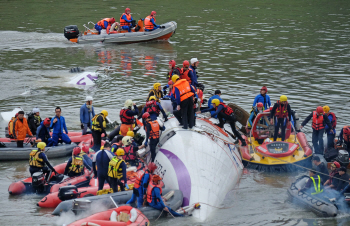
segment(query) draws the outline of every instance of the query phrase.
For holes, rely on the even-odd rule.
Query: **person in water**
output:
[[[142,115],[142,117],[146,134],[146,137],[144,145],[147,146],[148,144],[148,138],[150,142],[151,162],[154,162],[156,155],[156,147],[159,142],[160,132],[160,130],[164,131],[165,129],[165,127],[163,126],[161,127],[158,122],[157,120],[152,121],[149,113],[147,112]]]
[[[258,104],[257,102],[256,108],[254,108],[251,112],[250,116],[248,120],[248,127],[251,128],[253,124],[255,119],[258,114],[263,112],[264,110],[263,103],[259,102]]]
[[[147,16],[144,20],[145,27],[145,31],[151,31],[155,30],[159,28],[165,28],[164,26],[160,26],[155,23],[156,21],[155,16],[156,18],[156,11],[152,11],[151,14],[152,15]]]
[[[159,210],[163,210],[170,213],[175,217],[183,217],[183,215],[176,212],[169,207],[165,205],[162,199],[162,189],[160,185],[160,181],[163,179],[160,176],[156,175],[154,175],[148,186],[146,193],[147,201],[149,205],[150,206],[155,209]]]
[[[56,107],[55,112],[56,114],[51,120],[50,128],[53,128],[53,131],[51,140],[48,145],[49,146],[57,146],[58,144],[59,139],[61,139],[64,143],[69,144],[72,142],[68,136],[68,132],[67,127],[65,122],[65,118],[62,116],[61,115],[61,109],[60,107]],[[64,129],[66,133],[62,133]]]
[[[44,174],[47,174],[49,171],[49,169],[57,175],[58,175],[57,171],[54,169],[48,160],[47,155],[46,157],[45,150],[46,144],[43,142],[39,142],[37,145],[38,150],[32,150],[29,155],[29,166],[30,164],[29,171],[32,176],[35,172],[43,171]]]
[[[103,149],[98,151],[93,157],[92,164],[92,166],[94,174],[94,178],[97,179],[98,177],[98,190],[102,190],[105,182],[106,180],[110,185],[110,187],[112,187],[108,176],[109,167],[109,163],[115,155],[114,154],[110,152],[111,145],[110,144],[106,142]]]
[[[130,188],[129,187],[127,183],[126,170],[126,164],[124,160],[123,161],[123,157],[125,153],[123,149],[119,148],[116,152],[116,157],[115,155],[109,163],[109,165],[108,174],[111,187],[113,190],[113,192],[118,192],[118,185],[120,186],[120,190],[125,192],[125,186],[128,190]],[[124,182],[121,181],[123,180]]]
[[[219,90],[215,90],[214,94],[213,96],[209,98],[208,103],[208,108],[211,108],[212,106],[212,100],[217,99],[221,102],[219,103],[223,103],[223,101],[221,97],[221,91]],[[217,115],[213,116],[214,112],[215,114],[215,109],[211,111],[210,110],[211,116],[211,117],[216,118],[217,118]]]
[[[253,103],[253,107],[255,107],[257,103],[261,102],[262,104],[263,102],[264,109],[269,109],[271,105],[271,103],[269,95],[267,95],[267,93],[268,91],[266,86],[263,86],[260,91],[260,94],[256,96]]]
[[[285,139],[285,135],[286,129],[289,123],[291,123],[291,119],[292,115],[291,108],[287,100],[287,96],[281,94],[280,99],[280,100],[275,103],[274,106],[270,112],[271,124],[273,124],[273,119],[275,116],[275,124],[274,141],[277,141],[277,138],[279,134],[279,130],[281,126],[281,140],[284,141]]]
[[[337,124],[337,120],[336,115],[332,112],[330,112],[330,107],[326,105],[327,106],[323,106],[324,111],[332,125],[333,129],[333,131],[332,132],[331,127],[330,129],[326,123],[325,127],[325,131],[327,135],[327,148],[334,148],[334,140],[336,135],[336,131],[335,129]]]
[[[89,128],[91,132],[92,123],[92,119],[95,115],[94,108],[92,105],[93,99],[91,96],[87,96],[85,101],[87,102],[81,106],[80,111],[80,120],[81,124],[82,134],[83,135],[87,134],[87,129]]]
[[[106,117],[108,116],[108,112],[106,110],[102,110],[100,114],[96,115],[95,116],[92,120],[92,134],[94,142],[94,145],[92,149],[96,152],[96,151],[100,150],[101,146],[102,134],[104,134],[106,138],[107,137],[106,128]]]
[[[50,130],[50,124],[51,122],[49,118],[45,118],[44,121],[42,121],[40,125],[37,129],[36,134],[36,139],[39,140],[39,139],[47,144],[49,143],[51,139]]]
[[[322,154],[323,156],[324,151],[324,147],[323,136],[325,129],[325,125],[328,125],[329,130],[330,128],[330,133],[334,133],[335,132],[327,116],[324,112],[323,107],[320,106],[316,108],[316,111],[311,112],[309,116],[302,122],[300,129],[302,129],[309,121],[312,117],[312,130],[313,128],[312,136],[312,141],[314,148],[315,153],[318,154]]]
[[[33,136],[29,128],[27,120],[24,116],[24,111],[20,111],[19,110],[18,115],[14,122],[13,133],[14,139],[16,139],[17,143],[17,147],[23,147],[23,144],[27,134],[31,137]]]
[[[114,22],[115,24],[115,18],[113,17],[111,18],[105,18],[99,21],[95,24],[95,28],[99,33],[100,34],[102,29],[105,29],[110,30],[106,28],[110,27]]]
[[[121,29],[126,30],[128,30],[128,32],[131,32],[132,26],[133,28],[132,22],[134,21],[130,13],[130,8],[126,8],[125,11],[120,18],[120,23]]]
[[[160,103],[156,101],[156,97],[155,96],[151,96],[142,111],[142,115],[146,112],[148,112],[150,114],[152,121],[156,120],[159,116],[161,111],[163,117],[165,120],[166,121],[168,120],[167,116],[163,108]]]
[[[41,117],[40,116],[40,109],[36,107],[37,108],[33,108],[32,112],[33,113],[28,116],[28,125],[33,135],[36,135],[37,128],[39,127],[42,121]]]
[[[84,167],[91,171],[91,167],[89,165],[84,159],[83,157],[79,156],[81,152],[81,148],[80,147],[76,147],[73,149],[72,156],[73,157],[70,157],[65,168],[64,175],[66,175],[70,177],[80,176],[84,174]]]
[[[321,177],[319,175],[318,176],[314,170],[310,170],[309,173],[310,178],[309,179],[303,189],[298,189],[299,192],[306,192],[311,194],[312,195],[320,195],[323,191],[323,185]]]

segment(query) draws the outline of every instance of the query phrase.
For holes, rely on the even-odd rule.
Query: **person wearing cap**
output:
[[[325,125],[327,125],[330,130],[330,133],[334,133],[333,127],[327,116],[328,115],[324,113],[324,111],[323,107],[319,106],[318,106],[315,111],[311,112],[309,116],[303,121],[300,127],[301,130],[310,120],[312,117],[312,130],[313,128],[312,137],[312,141],[314,148],[315,153],[324,155],[324,147],[323,136],[325,129]]]
[[[190,64],[191,64],[189,68],[192,69],[193,79],[192,85],[197,88],[198,84],[198,77],[197,72],[196,70],[199,64],[199,62],[197,58],[193,58],[190,60]]]
[[[316,171],[311,169],[309,172],[310,179],[309,177],[309,179],[305,185],[304,188],[298,189],[299,192],[304,192],[311,193],[311,195],[316,195],[316,196],[322,193],[323,191],[323,183],[322,179],[319,174],[318,176],[316,173]]]
[[[37,129],[36,134],[36,140],[40,140],[39,139],[47,144],[49,143],[49,140],[51,140],[50,129],[50,124],[51,122],[49,118],[45,118],[44,121],[42,121],[40,125]]]
[[[312,162],[316,167],[316,171],[320,176],[322,180],[322,181],[326,182],[328,180],[329,176],[328,177],[329,173],[327,167],[325,164],[326,163],[321,162],[319,156],[315,156],[312,158]]]
[[[53,128],[52,137],[49,143],[48,142],[48,146],[57,146],[58,144],[59,139],[61,139],[64,143],[69,144],[72,142],[68,136],[68,132],[67,127],[65,122],[65,118],[62,116],[61,115],[61,109],[60,107],[56,107],[55,111],[56,115],[51,119],[50,128]],[[63,133],[63,130],[65,130],[65,133]]]
[[[255,107],[257,103],[261,102],[262,103],[263,103],[265,109],[269,109],[271,105],[271,101],[269,95],[267,95],[267,93],[268,91],[266,86],[263,86],[260,91],[260,94],[256,96],[253,103],[253,107]]]
[[[108,116],[108,112],[106,110],[102,110],[100,114],[95,115],[93,119],[92,120],[92,129],[91,127],[94,144],[94,145],[92,148],[95,152],[101,149],[101,142],[102,138],[101,137],[103,133],[107,138],[106,127],[106,117]]]
[[[83,104],[80,109],[80,120],[81,124],[82,134],[83,135],[87,134],[87,128],[89,128],[91,132],[92,123],[92,119],[95,115],[94,108],[92,104],[93,100],[94,99],[90,96],[87,96],[85,100],[87,102]]]
[[[156,21],[155,16],[156,18],[156,11],[152,11],[151,13],[152,14],[148,16],[144,19],[145,31],[151,31],[155,30],[159,28],[165,28],[164,26],[160,26],[155,23]]]
[[[131,28],[133,27],[132,22],[134,21],[130,13],[130,8],[126,8],[125,11],[120,18],[120,23],[121,29],[126,30],[128,30],[128,32],[131,32]]]
[[[125,101],[124,108],[122,108],[119,115],[121,120],[120,133],[122,136],[126,136],[126,133],[129,131],[133,131],[135,126],[136,121],[135,116],[139,115],[139,111],[135,103],[130,99],[129,99]],[[134,110],[131,109],[134,108]]]
[[[339,181],[336,179],[341,177],[340,176],[338,171],[340,168],[340,164],[338,162],[334,161],[331,165],[331,172],[329,174],[329,178],[324,184],[324,186],[328,186],[325,188],[330,188],[335,189],[337,186]]]
[[[94,174],[94,178],[99,180],[98,181],[98,190],[102,190],[105,182],[107,181],[110,185],[111,188],[111,186],[110,181],[108,175],[109,163],[115,155],[110,151],[111,146],[110,143],[106,142],[103,149],[95,153],[92,160],[92,167]]]
[[[286,129],[289,123],[291,123],[291,119],[292,115],[291,108],[287,100],[287,96],[283,95],[281,95],[279,100],[275,103],[271,111],[270,112],[270,118],[271,124],[273,124],[273,120],[275,116],[275,124],[274,141],[277,141],[277,138],[279,134],[279,130],[281,127],[281,141],[285,141],[285,135]]]
[[[102,29],[105,29],[110,30],[106,28],[110,27],[114,22],[115,24],[115,18],[113,17],[111,18],[105,18],[97,22],[94,27],[99,33],[100,34]]]
[[[128,190],[130,188],[129,187],[127,183],[126,171],[127,167],[125,162],[123,159],[124,154],[125,156],[125,152],[123,149],[119,148],[116,152],[116,156],[113,157],[109,163],[108,168],[108,175],[111,187],[113,190],[113,192],[118,192],[118,186],[119,184],[120,188],[121,191],[125,191],[125,186]]]
[[[76,147],[73,149],[72,156],[73,157],[70,157],[65,168],[64,175],[71,177],[79,176],[84,174],[84,167],[91,171],[91,167],[89,165],[84,159],[83,157],[79,156],[81,152],[81,148],[80,147]]]
[[[344,190],[347,185],[349,184],[349,180],[350,178],[346,171],[346,168],[345,167],[341,167],[338,172],[340,176],[338,182],[338,186],[337,184],[336,190],[340,192]]]
[[[212,101],[213,99],[217,99],[221,102],[219,103],[223,103],[223,101],[221,97],[221,91],[219,90],[215,90],[214,94],[213,96],[209,98],[208,103],[208,108],[211,108],[212,106]],[[215,110],[211,110],[213,111],[210,111],[211,115],[213,118],[217,118],[217,115],[213,116],[213,115],[215,112]]]
[[[19,110],[18,115],[14,122],[13,135],[17,142],[17,147],[23,147],[24,139],[25,139],[27,134],[32,137],[33,135],[30,130],[28,124],[27,120],[24,116],[24,111],[20,111]]]
[[[39,127],[42,121],[41,117],[40,116],[40,109],[36,107],[33,109],[31,114],[29,114],[28,119],[28,125],[33,135],[36,135],[37,128]]]
[[[166,130],[164,126],[160,126],[157,120],[152,121],[149,113],[147,112],[142,115],[142,117],[144,125],[145,133],[146,131],[146,136],[144,145],[147,146],[148,144],[148,139],[150,142],[151,162],[154,162],[156,155],[156,147],[159,142],[160,133],[160,129],[162,131]]]
[[[174,74],[180,75],[181,73],[181,68],[177,67],[176,68],[176,64],[175,60],[170,60],[169,63],[169,68],[170,72],[169,70],[167,77],[169,82],[172,81],[171,78]],[[164,88],[163,89],[164,91]],[[169,92],[170,94],[170,91]]]
[[[44,142],[41,142],[37,143],[37,150],[32,150],[29,155],[29,166],[30,164],[29,171],[32,176],[35,172],[42,171],[43,171],[44,174],[47,174],[49,170],[49,169],[57,175],[58,174],[57,172],[52,166],[48,160],[47,155],[46,157],[45,150],[46,145]]]
[[[111,152],[115,154],[115,152],[118,150],[116,149],[122,148],[123,145],[122,140],[124,136],[120,135],[119,135],[111,141]]]
[[[182,217],[183,215],[176,212],[169,207],[164,204],[162,197],[162,188],[160,184],[160,181],[163,179],[158,175],[153,175],[151,180],[149,183],[146,193],[147,201],[149,205],[150,206],[155,209],[162,211],[163,210],[170,213],[175,217]]]
[[[148,102],[146,102],[145,106],[142,111],[141,115],[142,115],[146,112],[148,112],[151,116],[152,121],[153,121],[157,119],[157,116],[158,118],[161,112],[163,116],[166,122],[168,120],[167,116],[163,108],[159,102],[157,102],[155,96],[151,96]]]
[[[14,122],[18,116],[18,112],[17,114],[16,112],[15,117],[12,117],[8,124],[8,130],[9,138],[14,138],[13,131],[14,133]]]

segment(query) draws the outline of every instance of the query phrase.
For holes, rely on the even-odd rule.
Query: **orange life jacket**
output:
[[[334,130],[336,128],[337,120],[337,119],[334,113],[333,112],[329,112],[327,115],[328,117],[329,114],[332,115],[332,119],[331,123]]]
[[[190,84],[188,83],[186,79],[179,79],[173,86],[173,94],[175,97],[175,87],[178,88],[178,89],[180,93],[180,101],[182,101],[188,98],[193,96],[194,94],[191,90]]]
[[[155,185],[153,182],[153,181],[152,179],[149,183],[146,194],[147,194],[147,202],[150,203],[151,203],[153,199],[157,199],[156,198],[155,196],[152,196],[152,192],[155,187],[158,187],[160,190],[160,194],[162,194],[162,189],[159,185]],[[158,199],[155,201],[159,202],[160,200]]]
[[[218,104],[221,105],[225,108],[221,111],[223,111],[223,113],[229,116],[232,114],[233,114],[233,112],[232,108],[231,108],[223,103]],[[218,107],[217,105],[216,110]]]
[[[159,130],[160,130],[158,121],[156,119],[155,121],[151,121],[149,122],[151,126],[150,137],[148,138],[152,139],[156,139],[159,138]]]
[[[129,20],[131,20],[131,14],[129,14],[123,13],[121,17],[120,18],[120,26],[130,26],[131,24],[131,23],[126,21],[126,20],[122,19],[123,15],[125,15],[128,21]]]
[[[134,147],[133,145],[129,145],[129,146],[123,148],[125,152],[125,156],[124,154],[123,159],[126,161],[132,161],[136,160],[136,153],[134,151]]]
[[[316,111],[313,111],[312,127],[312,128],[316,130],[320,130],[325,128],[324,123],[324,116],[322,115],[318,116]]]
[[[97,25],[101,27],[102,29],[106,29],[106,27],[104,25],[104,21],[107,21],[109,25],[110,24],[111,24],[110,20],[112,19],[109,18],[104,18],[104,19],[97,22]]]
[[[184,72],[184,68],[182,68],[181,71],[180,79],[186,79],[191,85],[191,81],[192,82],[190,77],[188,75],[189,71],[192,71],[192,69],[190,68]]]
[[[129,125],[134,123],[134,116],[129,116],[125,113],[131,109],[121,109],[120,114],[120,119],[123,125],[124,124],[129,124]]]
[[[152,113],[156,113],[158,116],[160,112],[160,109],[155,100],[150,100],[152,101],[148,101],[146,104],[145,112],[147,112],[151,114]]]
[[[287,118],[288,116],[287,105],[288,107],[288,102],[286,102],[285,105],[284,103],[282,108],[282,104],[279,102],[281,101],[277,101],[278,106],[276,110],[275,116],[278,118]]]
[[[143,178],[145,174],[149,174],[150,173],[149,170],[143,171],[144,170],[140,170],[136,172],[137,176],[136,174],[136,180],[134,184],[134,188],[138,189],[141,185]],[[149,184],[149,181],[148,182]]]
[[[350,126],[344,126],[343,129],[343,138],[345,141],[345,142],[349,143],[350,141]]]
[[[153,22],[152,24],[151,20],[153,17],[155,23],[156,21],[156,19],[151,15],[147,16],[144,20],[145,25],[145,29],[152,30],[154,27]]]

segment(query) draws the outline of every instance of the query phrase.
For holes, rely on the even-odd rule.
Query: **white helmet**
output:
[[[196,58],[192,58],[190,61],[191,65],[199,61],[198,60],[197,58]]]
[[[130,99],[129,99],[125,101],[125,103],[124,107],[127,108],[132,107],[133,103],[134,102]]]
[[[93,101],[93,97],[91,96],[86,96],[85,102],[86,101]]]
[[[124,138],[123,136],[122,142],[124,146],[128,146],[132,143],[132,139],[134,139],[130,136],[125,136]]]
[[[40,109],[36,107],[35,108],[34,107],[32,111],[34,112],[32,113],[36,113],[40,112]]]

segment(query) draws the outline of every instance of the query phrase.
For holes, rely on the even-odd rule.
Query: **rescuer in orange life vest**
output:
[[[325,125],[328,125],[328,128],[330,128],[331,132],[334,132],[332,125],[327,116],[328,115],[324,113],[323,107],[320,106],[316,108],[316,111],[311,112],[311,114],[305,119],[301,125],[300,129],[302,129],[309,121],[312,117],[312,127],[313,131],[312,136],[312,141],[314,148],[315,153],[318,154],[323,154],[324,152],[323,134],[325,130]]]
[[[197,86],[197,79],[196,79],[194,74],[192,68],[190,68],[190,64],[186,59],[183,63],[183,68],[181,68],[181,72],[180,79],[186,79],[190,84],[191,85],[195,87]]]
[[[126,8],[125,11],[120,18],[120,25],[122,29],[127,30],[129,31],[127,32],[131,32],[131,29],[133,26],[132,22],[134,21],[130,13],[130,9],[128,8]]]
[[[344,126],[341,130],[341,132],[340,132],[338,140],[337,145],[342,145],[344,143],[348,152],[350,152],[350,126]]]
[[[159,28],[165,28],[165,26],[160,26],[155,23],[156,21],[155,16],[156,18],[156,11],[152,11],[151,14],[152,15],[147,16],[144,20],[145,27],[145,31],[151,31],[155,30]]]
[[[150,144],[151,160],[153,163],[156,156],[156,147],[159,142],[160,132],[160,130],[164,131],[165,129],[165,127],[163,126],[161,127],[158,122],[157,120],[152,121],[149,113],[147,112],[142,115],[142,119],[144,120],[144,126],[146,133],[146,137],[144,145],[147,146],[148,144],[148,139],[150,140]]]
[[[130,204],[134,202],[137,198],[137,208],[141,208],[143,205],[144,200],[144,196],[146,195],[147,188],[154,172],[157,168],[156,164],[152,162],[151,161],[148,165],[148,169],[144,170],[141,170],[137,171],[137,175],[136,180],[134,184],[133,193],[131,199],[125,204]]]
[[[111,18],[105,18],[99,21],[95,24],[95,28],[99,33],[100,34],[102,29],[106,29],[110,26],[115,22],[115,18],[113,17]]]
[[[280,100],[275,103],[273,108],[270,113],[271,121],[271,125],[273,122],[273,117],[276,117],[275,124],[274,141],[278,141],[277,140],[279,129],[281,126],[281,140],[284,141],[285,139],[285,134],[286,128],[291,121],[291,118],[292,114],[290,106],[287,101],[287,96],[281,94],[280,99]],[[287,119],[289,120],[287,123]]]

